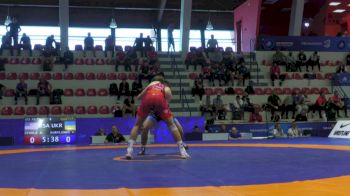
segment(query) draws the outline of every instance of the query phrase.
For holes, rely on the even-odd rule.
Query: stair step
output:
[[[181,103],[181,99],[172,99],[170,103]],[[195,100],[193,99],[187,99],[187,101],[190,105],[190,103],[195,103]],[[184,100],[185,105],[186,105],[186,101]]]

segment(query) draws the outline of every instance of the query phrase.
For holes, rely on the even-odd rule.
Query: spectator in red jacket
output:
[[[279,85],[281,86],[286,76],[283,74],[281,74],[280,68],[277,63],[273,63],[273,64],[270,69],[270,77],[272,82],[272,86],[274,86],[274,82],[277,78],[278,79],[280,80]]]
[[[254,112],[250,114],[249,121],[249,122],[253,123],[262,122],[262,117],[260,113],[258,111],[254,110]]]
[[[322,110],[324,111],[326,106],[327,100],[323,92],[321,92],[318,98],[317,98],[315,103],[313,107],[313,112],[314,114],[315,110],[318,110],[319,112],[319,117],[322,118],[321,112]]]

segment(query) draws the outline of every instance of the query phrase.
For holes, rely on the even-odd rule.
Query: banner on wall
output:
[[[338,73],[334,75],[334,79],[335,85],[340,86],[350,86],[350,74],[348,73]]]
[[[343,121],[338,121],[336,125],[334,127],[329,135],[330,138],[345,138],[350,139],[350,120],[341,120]]]
[[[257,50],[264,50],[268,51],[280,49],[289,51],[297,51],[301,50],[306,51],[317,51],[340,52],[346,52],[350,50],[350,38],[346,37],[342,37],[310,36],[259,36],[258,41]]]

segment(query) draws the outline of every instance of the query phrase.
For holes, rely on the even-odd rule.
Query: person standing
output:
[[[15,101],[15,105],[17,105],[18,96],[19,97],[24,97],[25,99],[25,103],[27,106],[27,101],[28,101],[27,97],[28,93],[27,88],[27,83],[25,83],[24,79],[20,79],[20,81],[17,85],[16,87],[15,98],[14,97]]]
[[[10,31],[10,39],[13,39],[13,44],[14,48],[17,48],[18,44],[18,35],[21,30],[20,25],[19,25],[16,17],[13,17],[12,20],[12,22],[8,25],[6,27],[7,32],[9,27],[10,28],[9,33]]]
[[[168,54],[169,54],[171,46],[172,46],[173,51],[175,51],[174,40],[173,34],[174,26],[175,25],[171,24],[168,26],[167,33],[168,31]]]

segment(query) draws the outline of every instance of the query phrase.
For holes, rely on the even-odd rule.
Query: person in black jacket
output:
[[[126,79],[125,79],[120,83],[119,88],[118,100],[119,98],[120,100],[120,96],[129,96],[130,92],[129,85],[126,81]]]
[[[105,143],[117,143],[126,142],[126,140],[123,135],[119,132],[119,130],[116,126],[112,126],[112,132],[106,136]]]

